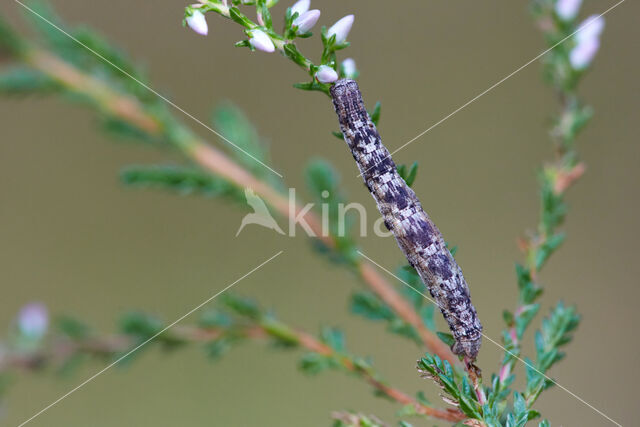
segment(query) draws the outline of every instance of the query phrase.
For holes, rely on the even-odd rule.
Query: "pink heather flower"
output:
[[[256,49],[265,52],[270,53],[275,51],[275,47],[272,41],[268,35],[263,31],[259,29],[255,29],[250,32],[250,38],[249,43]]]
[[[333,26],[328,29],[327,35],[329,38],[334,35],[336,36],[336,43],[339,44],[344,43],[350,31],[354,21],[354,15],[347,15],[336,22]]]
[[[585,40],[598,39],[603,30],[605,25],[603,16],[593,15],[583,21],[580,25],[578,31],[575,35],[575,38],[578,44]]]
[[[342,74],[347,78],[351,79],[355,79],[357,77],[358,73],[355,60],[351,58],[347,58],[342,62],[341,67]]]
[[[338,75],[334,69],[326,65],[321,65],[318,69],[315,75],[316,79],[321,83],[332,83],[338,80]]]
[[[582,3],[582,0],[558,0],[555,7],[555,11],[558,17],[559,17],[564,21],[570,21],[574,19],[578,13]]]
[[[198,10],[193,10],[191,15],[186,18],[186,23],[192,30],[201,35],[208,35],[208,26],[204,14]]]
[[[49,324],[48,313],[45,305],[41,303],[30,303],[24,306],[23,306],[18,315],[17,322],[18,330],[25,336],[32,339],[40,339],[46,332]]]
[[[262,13],[258,12],[257,15],[257,20],[258,22],[261,26],[265,26],[265,24]]]
[[[311,30],[318,20],[321,14],[320,10],[315,9],[306,12],[301,15],[293,21],[293,26],[298,27],[297,34],[304,34]]]
[[[600,16],[591,16],[582,23],[579,30],[574,36],[576,45],[569,53],[569,60],[572,67],[576,70],[582,70],[588,67],[592,61],[599,48],[600,44],[599,38],[604,28],[604,19]]]
[[[576,70],[582,70],[588,67],[598,51],[600,43],[598,38],[593,38],[581,42],[572,49],[569,54],[569,59],[572,67]]]
[[[297,12],[299,16],[303,15],[305,13],[309,10],[310,6],[310,0],[299,0],[291,7],[291,11],[292,15]]]

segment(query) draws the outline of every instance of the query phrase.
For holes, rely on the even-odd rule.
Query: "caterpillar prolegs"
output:
[[[392,232],[409,263],[414,267],[438,305],[455,339],[452,349],[455,354],[462,355],[474,362],[480,349],[482,327],[470,298],[470,292],[461,270],[449,251],[439,230],[424,211],[416,195],[397,172],[396,167],[365,107],[357,83],[347,78],[336,82],[331,89],[331,94],[344,138],[373,197],[388,229]]]

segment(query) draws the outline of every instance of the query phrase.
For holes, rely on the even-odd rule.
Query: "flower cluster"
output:
[[[247,39],[240,41],[235,45],[269,53],[278,51],[306,70],[312,78],[312,82],[297,84],[296,87],[306,90],[317,90],[328,93],[328,86],[342,77],[355,78],[358,74],[354,60],[350,58],[338,66],[335,52],[348,46],[347,38],[354,22],[354,15],[344,16],[328,28],[322,27],[321,34],[323,49],[320,60],[317,65],[301,54],[294,42],[296,38],[307,38],[312,36],[311,30],[315,27],[321,17],[321,10],[311,8],[311,0],[300,0],[287,9],[285,14],[283,32],[279,33],[274,30],[270,9],[277,1],[259,0],[253,1],[199,0],[201,1],[186,8],[184,23],[199,35],[208,35],[208,26],[205,16],[207,12],[213,11],[243,26]],[[256,6],[256,21],[251,20],[239,7],[250,4]]]
[[[587,68],[591,63],[600,46],[600,35],[604,28],[604,19],[600,16],[591,16],[581,24],[578,31],[574,37],[576,45],[571,51],[569,55],[569,59],[572,66],[575,70],[581,71]]]
[[[569,53],[569,62],[572,68],[576,71],[583,71],[590,65],[598,50],[600,45],[600,35],[604,28],[604,20],[601,15],[592,15],[580,24],[573,37],[574,46]],[[582,0],[558,0],[555,4],[554,11],[555,15],[561,23],[567,26],[573,25],[582,4]]]

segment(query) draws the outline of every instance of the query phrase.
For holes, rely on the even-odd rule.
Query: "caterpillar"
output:
[[[374,199],[387,227],[392,233],[409,263],[416,271],[439,307],[455,339],[452,350],[455,354],[463,356],[471,362],[475,361],[481,345],[482,329],[476,310],[471,301],[469,289],[461,270],[448,249],[441,233],[423,209],[415,193],[398,173],[395,165],[365,107],[357,83],[349,79],[340,79],[331,87],[330,92],[343,136],[355,160],[367,187]]]

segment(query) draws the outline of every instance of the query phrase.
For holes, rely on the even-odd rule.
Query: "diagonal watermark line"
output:
[[[13,0],[18,4],[71,39],[123,74],[131,79],[176,109],[220,138],[267,169],[281,178],[284,176],[260,160],[200,120],[167,98],[114,63],[69,33],[38,13],[34,10],[23,3],[19,0]]]
[[[572,37],[577,33],[590,26],[594,21],[603,16],[624,2],[626,0],[621,0],[603,12],[599,15],[595,16],[587,22],[582,25],[572,33],[556,43],[533,58],[486,89],[447,115],[389,154],[389,157],[395,154],[415,141],[453,116],[513,76],[527,67],[552,50]],[[362,172],[356,176],[358,176],[362,176]],[[371,168],[375,166],[374,164]]]
[[[247,277],[280,255],[285,251],[280,251],[230,284],[171,323],[161,330],[126,353],[69,391],[48,405],[17,426],[22,427],[60,402],[78,390],[83,387],[114,366],[168,330],[186,318]]]
[[[570,390],[560,384],[524,360],[507,349],[499,343],[484,333],[480,334],[485,338],[513,357],[521,362],[525,365],[544,377],[555,385],[557,386],[608,420],[619,427],[623,426],[614,420],[603,412],[592,405]],[[360,255],[402,283],[417,293],[425,298],[438,307],[440,307],[437,302],[396,275],[366,255],[359,250],[356,250]]]

